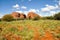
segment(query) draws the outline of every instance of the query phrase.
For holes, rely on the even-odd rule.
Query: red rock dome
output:
[[[41,17],[39,15],[33,12],[29,12],[27,16],[27,18],[33,18],[37,16]]]
[[[22,13],[14,12],[13,11],[11,15],[16,19],[21,18],[26,18],[26,15]]]

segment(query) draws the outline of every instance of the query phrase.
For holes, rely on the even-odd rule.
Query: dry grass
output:
[[[0,22],[0,40],[60,40],[60,21],[56,20],[39,20],[35,21],[29,20],[24,20],[22,21],[21,19],[20,21],[16,21],[8,22]]]

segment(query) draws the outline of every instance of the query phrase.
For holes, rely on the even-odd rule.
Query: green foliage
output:
[[[46,19],[55,19],[51,16],[47,16],[49,17],[46,17]]]
[[[59,20],[60,20],[60,12],[54,15],[54,19]]]
[[[45,19],[44,20],[46,19],[53,20],[55,19],[56,20],[60,20],[60,12],[58,13],[53,16],[42,17],[41,19]]]
[[[23,21],[19,20],[21,21],[17,21],[5,22],[0,22],[0,27],[2,27],[2,32],[0,32],[0,36],[1,34],[0,39],[1,40],[7,40],[3,37],[5,34],[8,35],[8,33],[12,33],[18,36],[21,36],[22,38],[22,40],[33,40],[31,39],[35,37],[33,36],[38,34],[33,34],[36,32],[32,29],[36,28],[38,31],[40,35],[40,37],[44,36],[45,32],[45,30],[47,30],[52,33],[53,33],[54,37],[55,38],[60,38],[60,31],[59,33],[55,33],[56,31],[54,30],[60,30],[59,26],[60,28],[60,21],[56,20],[36,20],[38,21],[26,20]],[[13,40],[13,38],[12,36],[14,35],[11,36]],[[28,27],[29,27],[29,28],[28,29]],[[32,28],[31,29],[31,27],[32,27]],[[21,29],[23,30],[20,30]],[[56,34],[56,37],[55,36]],[[2,38],[1,39],[1,37],[2,37]]]
[[[42,17],[39,19],[46,20],[46,17]]]
[[[11,14],[6,14],[8,15],[4,15],[2,18],[2,21],[12,21],[14,19],[13,16],[9,15]]]
[[[13,33],[18,31],[19,30],[15,27],[10,27],[12,28],[8,29],[10,32],[14,32]]]
[[[39,20],[41,18],[38,16],[34,16],[36,17],[32,18],[32,20]]]
[[[1,17],[0,20],[1,22]]]
[[[14,21],[25,20],[27,18],[17,18],[19,19],[14,19]]]
[[[19,18],[16,20],[25,20],[27,18],[25,18],[21,17],[23,18]]]
[[[45,19],[53,20],[55,18],[52,16],[46,16],[48,17],[43,17],[40,19],[47,20]]]

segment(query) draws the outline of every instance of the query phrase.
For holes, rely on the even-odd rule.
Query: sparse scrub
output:
[[[1,22],[1,17],[0,20]]]
[[[9,14],[6,14],[8,15],[4,15],[2,18],[2,21],[13,21],[14,18]]]
[[[60,12],[54,15],[54,19],[59,20],[60,20]]]
[[[12,40],[16,39],[16,40],[35,40],[36,39],[37,40],[38,39],[39,40],[45,39],[45,38],[49,40],[56,39],[56,40],[59,40],[60,36],[59,34],[60,34],[60,31],[59,31],[60,30],[60,21],[57,20],[37,20],[37,21],[33,21],[33,20],[24,20],[24,21],[20,20],[20,21],[11,21],[11,22],[0,22],[0,28],[2,28],[2,31],[0,31],[0,34],[1,36],[0,36],[1,38],[0,39],[4,40],[3,39],[8,39],[9,40],[9,37]],[[45,36],[43,37],[43,36]],[[1,29],[0,29],[1,30]],[[48,31],[48,32],[47,32]],[[46,32],[47,32],[47,33]],[[47,36],[48,35],[48,36]],[[52,37],[51,37],[52,36]],[[46,37],[47,37],[47,38]],[[51,38],[51,39],[50,39]],[[56,38],[57,38],[57,39]]]
[[[41,18],[38,16],[34,16],[36,17],[32,18],[32,20],[39,20]]]

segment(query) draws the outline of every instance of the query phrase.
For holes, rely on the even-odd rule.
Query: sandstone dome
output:
[[[34,12],[30,12],[27,14],[27,18],[33,18],[37,16],[40,17],[39,15]]]
[[[11,15],[16,19],[22,18],[26,18],[26,15],[22,13],[16,12],[12,12]]]

